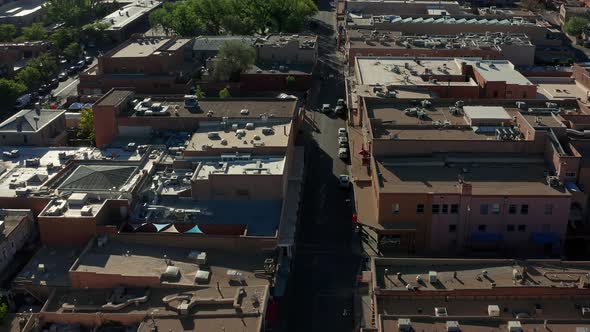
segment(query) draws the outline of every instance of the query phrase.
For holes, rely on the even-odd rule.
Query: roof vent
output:
[[[458,321],[447,321],[446,324],[446,331],[449,332],[460,332],[460,326]]]
[[[411,320],[407,318],[402,318],[398,319],[398,327],[400,331],[406,331],[408,332],[412,330],[412,327]]]

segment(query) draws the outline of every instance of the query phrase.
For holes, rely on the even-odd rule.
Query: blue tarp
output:
[[[581,190],[579,188],[575,183],[571,182],[566,182],[565,185],[566,189],[571,192],[581,192]]]
[[[497,242],[503,240],[503,235],[498,233],[490,233],[480,232],[478,233],[473,233],[471,239],[472,237],[472,241],[481,242]]]
[[[541,232],[537,233],[532,233],[531,237],[532,241],[538,244],[555,244],[560,242],[559,236],[555,233],[551,232]]]
[[[203,233],[200,229],[198,225],[196,225],[184,233],[201,234]]]

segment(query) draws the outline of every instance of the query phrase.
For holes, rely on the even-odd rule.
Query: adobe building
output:
[[[80,82],[78,86],[79,95],[101,95],[116,87],[134,87],[138,93],[150,94],[154,93],[161,94],[188,94],[192,86],[192,74],[195,70],[190,49],[192,39],[182,38],[143,37],[128,40],[110,51],[99,57],[97,64],[80,73]]]
[[[142,27],[146,26],[148,22],[148,18],[150,13],[161,6],[163,2],[156,0],[132,0],[124,3],[122,7],[107,15],[100,21],[108,25],[106,30],[109,34],[112,40],[116,42],[121,42],[129,38],[133,33],[142,32]]]
[[[560,104],[528,101],[515,103],[491,101],[466,104],[447,101],[400,102],[393,104],[385,99],[362,98],[361,124],[351,132],[352,171],[359,223],[374,231],[382,247],[403,252],[429,252],[443,255],[477,251],[524,253],[535,255],[561,253],[571,225],[583,222],[588,198],[584,191],[586,180],[581,151],[572,143],[582,132],[578,129],[570,129],[574,120],[581,127],[588,115],[580,110],[575,101],[564,101]]]
[[[535,47],[525,34],[514,34],[496,33],[474,34],[442,35],[438,34],[417,35],[405,34],[396,31],[357,29],[348,29],[346,33],[346,39],[345,50],[347,54],[349,66],[353,66],[355,57],[365,56],[390,57],[476,57],[488,60],[497,60],[502,59],[507,60],[518,66],[533,66],[535,59]]]
[[[346,11],[358,15],[381,15],[393,13],[400,15],[449,15],[466,14],[459,3],[456,1],[442,1],[420,0],[415,1],[393,0],[388,0],[377,2],[369,0],[357,0],[351,1],[344,1]]]
[[[400,331],[487,331],[491,329],[509,331],[580,331],[588,326],[589,283],[588,276],[590,265],[585,261],[532,260],[528,261],[492,259],[387,258],[375,257],[370,264],[370,270],[364,271],[359,295],[368,305],[362,311],[361,330],[381,332]]]
[[[9,146],[62,146],[67,144],[67,138],[65,114],[64,110],[43,109],[37,104],[34,109],[25,109],[18,112],[0,124],[0,145]]]
[[[527,99],[536,97],[537,87],[525,77],[517,71],[512,63],[506,60],[485,60],[469,58],[444,58],[376,57],[357,57],[354,65],[356,85],[366,89],[387,89],[389,94],[395,95],[397,90],[408,90],[435,94],[440,98],[480,98]]]
[[[499,17],[469,15],[437,16],[419,15],[397,15],[389,13],[391,15],[369,16],[349,16],[346,26],[347,30],[361,29],[397,31],[409,35],[428,35],[434,33],[441,35],[456,35],[469,33],[482,34],[488,33],[525,34],[535,46],[561,46],[563,42],[563,34],[560,30],[552,28],[549,23],[541,19],[533,18],[529,19],[521,17]]]
[[[11,77],[15,75],[18,71],[24,67],[29,60],[38,56],[42,53],[48,51],[51,47],[51,43],[47,41],[26,41],[22,42],[0,43],[0,76],[6,76]]]

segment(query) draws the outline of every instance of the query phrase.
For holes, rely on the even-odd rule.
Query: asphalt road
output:
[[[352,212],[345,200],[351,198],[352,192],[339,188],[337,176],[348,172],[348,164],[338,158],[338,128],[345,127],[345,120],[308,110],[305,126],[298,143],[305,144],[307,168],[301,222],[299,226],[294,265],[287,301],[288,308],[285,313],[286,331],[352,331],[354,327],[353,316],[353,295],[360,257],[359,243],[354,233],[351,220]],[[326,0],[320,2],[321,11],[316,18],[322,25],[320,40],[320,73],[310,98],[315,108],[326,103],[334,105],[338,99],[344,96],[341,56],[335,55],[335,41],[333,31],[325,28],[334,22],[334,13]]]

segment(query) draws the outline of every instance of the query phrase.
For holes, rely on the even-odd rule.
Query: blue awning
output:
[[[159,232],[163,229],[170,225],[169,223],[164,224],[160,224],[154,223],[153,224],[156,228],[157,232]]]
[[[559,237],[556,233],[550,232],[539,232],[537,233],[532,233],[531,237],[532,241],[538,244],[555,244],[560,242],[560,238]]]
[[[503,235],[498,233],[491,233],[479,232],[477,233],[473,233],[471,237],[472,241],[479,242],[495,242],[502,241],[503,239]]]
[[[196,225],[187,231],[185,233],[201,234],[203,233],[200,229],[198,225]]]

